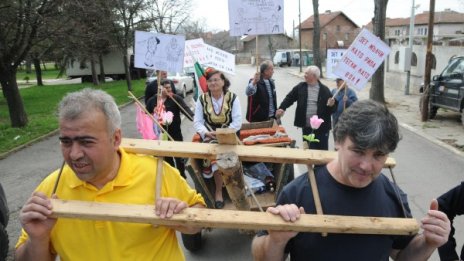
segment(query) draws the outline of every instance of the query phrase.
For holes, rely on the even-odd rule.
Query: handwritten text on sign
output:
[[[362,89],[388,55],[390,52],[390,48],[381,40],[366,29],[363,29],[360,34],[359,34],[340,60],[334,69],[333,73],[344,79],[349,86],[352,86],[358,90]]]

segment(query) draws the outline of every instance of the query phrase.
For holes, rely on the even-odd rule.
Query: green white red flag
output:
[[[194,99],[197,100],[199,96],[203,93],[207,91],[207,84],[206,80],[205,73],[202,67],[199,63],[200,62],[195,62],[194,66],[195,72],[195,81],[196,81],[194,93]]]

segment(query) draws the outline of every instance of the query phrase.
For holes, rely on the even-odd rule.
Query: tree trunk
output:
[[[27,58],[25,61],[25,69],[27,74],[30,74],[32,71],[32,63],[30,58]]]
[[[1,84],[4,96],[7,101],[10,116],[11,126],[15,128],[23,127],[27,125],[28,121],[27,115],[24,106],[22,98],[20,95],[16,79],[16,68],[7,67],[7,70],[0,70],[0,84]]]
[[[127,52],[126,50],[123,56],[124,61],[123,59],[124,68],[126,76],[126,80],[128,89],[128,91],[132,91],[131,79],[130,70],[129,72],[128,57]]]
[[[373,23],[373,33],[377,36],[383,41],[385,41],[385,28],[386,12],[388,0],[375,0],[375,9]],[[381,103],[385,103],[384,88],[384,63],[382,63],[374,74],[372,78],[371,87],[369,95],[370,99]]]
[[[320,48],[320,25],[318,7],[318,0],[314,0],[312,1],[313,5],[314,17],[313,44],[313,52],[314,64],[319,67],[321,73],[320,77],[323,78],[322,65],[321,55]],[[300,59],[302,58],[301,56]]]
[[[97,76],[96,67],[95,69],[96,65],[95,60],[93,56],[90,59],[91,64],[92,80],[94,85],[97,86],[99,85],[98,74]]]
[[[105,72],[103,62],[103,55],[101,54],[99,54],[99,58],[100,70],[100,75],[99,80],[100,78],[101,83],[105,83],[106,79],[105,81]]]
[[[42,75],[42,73],[40,59],[36,58],[33,58],[33,63],[35,68],[35,72],[37,81],[37,86],[43,86]]]

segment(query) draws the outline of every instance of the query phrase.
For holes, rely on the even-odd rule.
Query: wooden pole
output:
[[[164,158],[162,157],[158,157],[157,162],[157,171],[156,176],[155,201],[159,199],[161,196],[161,190],[163,178],[163,164]]]
[[[259,70],[259,50],[258,39],[258,35],[256,35],[256,60],[255,58],[256,69],[257,73]]]
[[[279,216],[264,212],[229,210],[221,210],[201,208],[188,208],[168,219],[162,219],[154,213],[154,205],[140,205],[104,203],[85,201],[71,201],[55,199],[51,199],[53,207],[52,218],[68,218],[88,220],[141,223],[170,226],[184,225],[202,227],[237,229],[295,231],[302,232],[360,234],[405,235],[415,235],[419,229],[419,224],[415,219],[409,218],[358,217],[354,216],[319,215],[303,214],[296,222],[286,222]]]
[[[309,182],[311,187],[312,192],[316,210],[317,215],[323,215],[323,212],[320,198],[318,190],[317,183],[315,177],[314,170],[312,165],[307,165]],[[327,233],[322,233],[323,238],[324,237],[327,236]]]

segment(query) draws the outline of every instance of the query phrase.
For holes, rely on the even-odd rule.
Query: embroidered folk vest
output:
[[[219,114],[216,114],[213,107],[212,98],[209,92],[203,93],[200,97],[200,101],[202,105],[203,109],[203,113],[205,121],[215,130],[216,128],[227,127],[232,121],[232,105],[235,99],[236,99],[236,95],[229,91],[224,94],[223,102]]]

